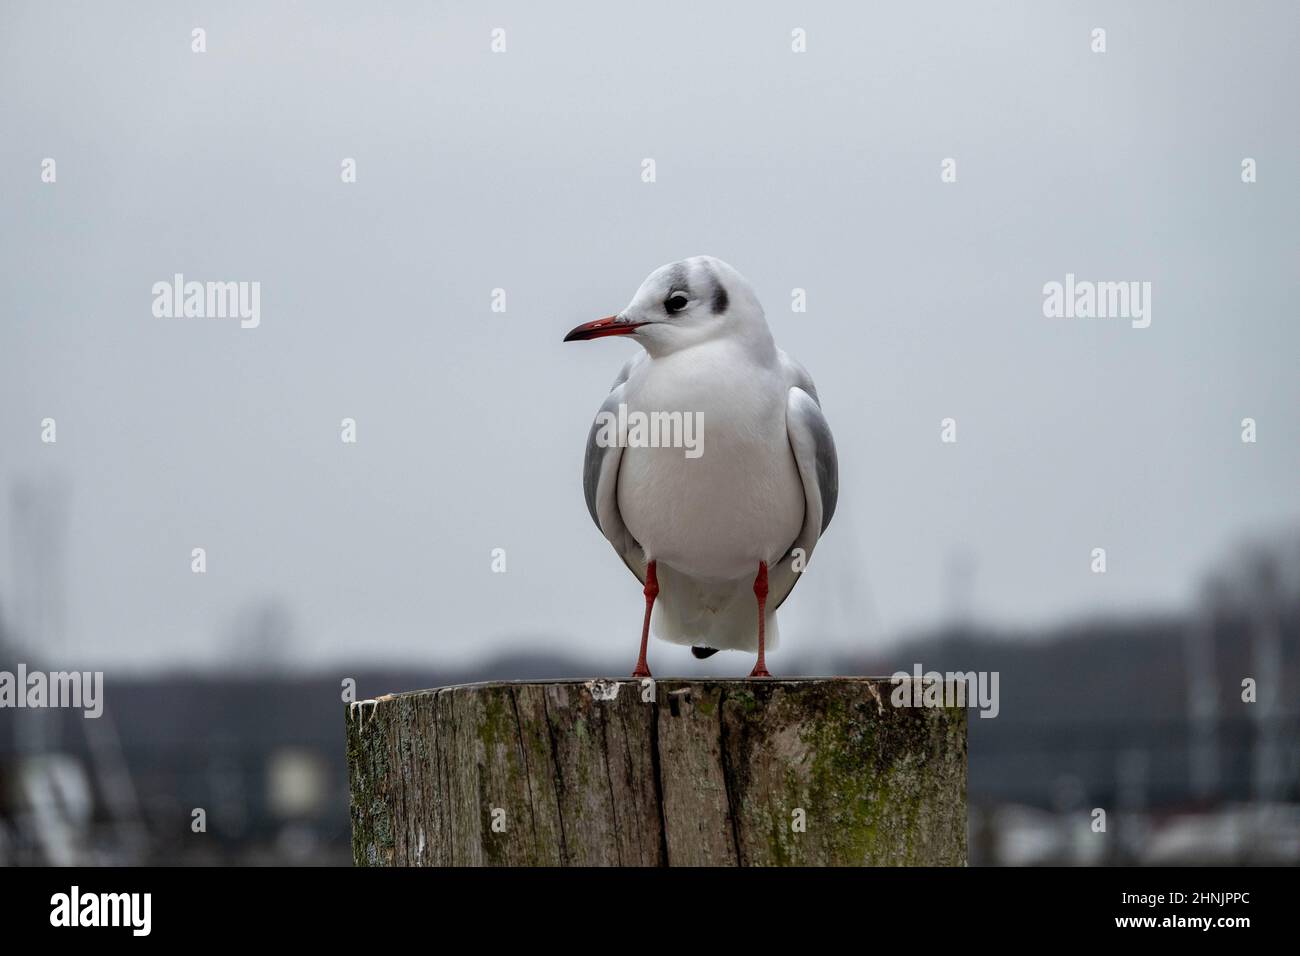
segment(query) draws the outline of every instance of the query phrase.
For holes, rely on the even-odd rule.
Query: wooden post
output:
[[[346,706],[346,728],[354,861],[359,865],[965,865],[967,850],[966,783],[966,711],[958,707],[894,707],[890,679],[835,678],[784,680],[567,681],[465,685],[389,696]]]

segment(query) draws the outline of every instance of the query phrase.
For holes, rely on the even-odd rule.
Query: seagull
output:
[[[710,256],[697,256],[662,266],[649,274],[623,312],[577,326],[563,338],[567,342],[627,335],[643,348],[621,369],[588,434],[583,472],[584,495],[593,522],[644,587],[645,607],[635,678],[651,677],[646,653],[653,609],[655,636],[668,642],[689,645],[698,659],[728,648],[758,653],[750,678],[769,678],[764,654],[779,643],[775,612],[793,589],[833,516],[838,496],[838,462],[832,436],[810,374],[775,345],[762,308],[749,282],[728,264]],[[694,422],[696,448],[649,440],[636,425],[656,418],[661,423]]]

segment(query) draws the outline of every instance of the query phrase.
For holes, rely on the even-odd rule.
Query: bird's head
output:
[[[623,312],[577,326],[564,337],[566,342],[614,336],[631,336],[653,356],[665,355],[706,341],[731,336],[770,346],[771,341],[762,308],[747,280],[728,264],[710,256],[698,256],[661,266],[648,276]]]

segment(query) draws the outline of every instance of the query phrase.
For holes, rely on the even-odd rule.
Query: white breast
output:
[[[787,436],[785,414],[789,386],[770,369],[756,369],[744,358],[719,345],[645,363],[629,381],[625,390],[628,413],[677,412],[694,415],[702,426],[699,458],[688,458],[681,447],[625,447],[618,482],[618,505],[627,528],[652,558],[699,578],[725,580],[754,576],[759,561],[775,562],[787,551],[801,528],[804,512],[803,489]]]

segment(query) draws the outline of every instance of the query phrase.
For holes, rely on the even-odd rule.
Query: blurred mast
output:
[[[19,658],[30,667],[43,666],[64,649],[66,592],[64,574],[69,494],[65,485],[56,478],[38,482],[18,479],[11,488],[14,629],[18,645],[27,655]],[[18,752],[43,753],[55,750],[59,747],[60,714],[55,713],[27,714],[27,719],[15,721],[15,744]]]
[[[1257,801],[1267,803],[1281,799],[1281,730],[1282,716],[1281,709],[1283,672],[1281,626],[1281,591],[1275,555],[1262,551],[1255,555],[1250,566],[1254,595],[1247,612],[1251,634],[1253,672],[1256,685],[1256,703],[1249,709],[1256,727],[1252,752],[1252,792]]]
[[[1221,579],[1213,578],[1206,583],[1204,597],[1193,610],[1186,632],[1185,655],[1186,659],[1189,775],[1192,794],[1199,800],[1211,800],[1218,795],[1220,769],[1218,743],[1219,706],[1217,681],[1214,669],[1216,620],[1226,601],[1226,589]]]
[[[976,557],[969,550],[957,549],[949,554],[945,567],[945,593],[944,597],[946,624],[951,633],[968,635],[972,629],[975,581],[978,568]]]

